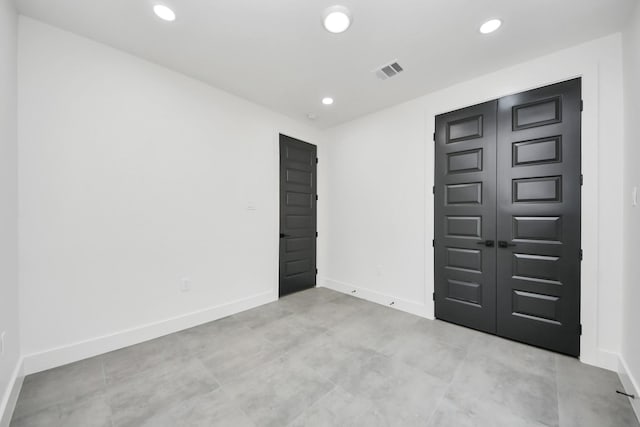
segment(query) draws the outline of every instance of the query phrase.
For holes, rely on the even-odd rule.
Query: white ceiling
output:
[[[537,56],[617,31],[637,0],[250,0],[17,0],[23,14],[90,38],[165,66],[300,120],[305,120],[308,113],[317,114],[316,125],[325,128],[497,69]],[[350,29],[344,34],[329,34],[321,26],[322,10],[336,3],[347,6],[355,18]],[[379,81],[371,70],[395,59],[406,69],[403,73],[389,80]],[[154,3],[163,3],[175,9],[178,19],[172,23],[162,22],[151,12]],[[487,36],[479,34],[478,27],[492,16],[504,19],[504,26],[497,32]],[[320,104],[323,96],[334,96],[335,104],[329,107]]]

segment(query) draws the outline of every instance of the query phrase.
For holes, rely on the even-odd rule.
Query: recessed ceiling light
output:
[[[351,23],[351,13],[346,7],[337,5],[326,9],[323,15],[323,24],[326,30],[332,33],[341,33],[347,30]]]
[[[491,19],[483,24],[480,28],[480,32],[484,34],[488,34],[493,32],[500,28],[503,22],[499,19]]]
[[[332,105],[334,103],[334,99],[330,97],[326,97],[322,99],[322,103],[325,105]]]
[[[171,9],[168,7],[164,5],[157,4],[153,8],[155,14],[161,19],[167,21],[175,21],[176,17],[175,12]]]

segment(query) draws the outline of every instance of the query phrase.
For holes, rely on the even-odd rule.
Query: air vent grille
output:
[[[403,71],[403,67],[396,61],[382,66],[373,71],[379,79],[384,80],[395,76]]]

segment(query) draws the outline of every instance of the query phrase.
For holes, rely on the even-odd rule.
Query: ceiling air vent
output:
[[[382,66],[373,71],[379,79],[384,80],[395,76],[404,70],[403,69],[396,60],[393,62]]]

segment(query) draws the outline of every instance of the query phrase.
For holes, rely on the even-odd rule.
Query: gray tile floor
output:
[[[438,321],[430,321],[321,288],[289,296],[277,302],[169,336],[27,377],[24,383],[11,426],[83,427],[104,426],[279,426],[488,426],[492,427],[543,426],[617,427],[639,425],[627,400],[614,392],[622,386],[614,373],[581,364],[576,360]]]

